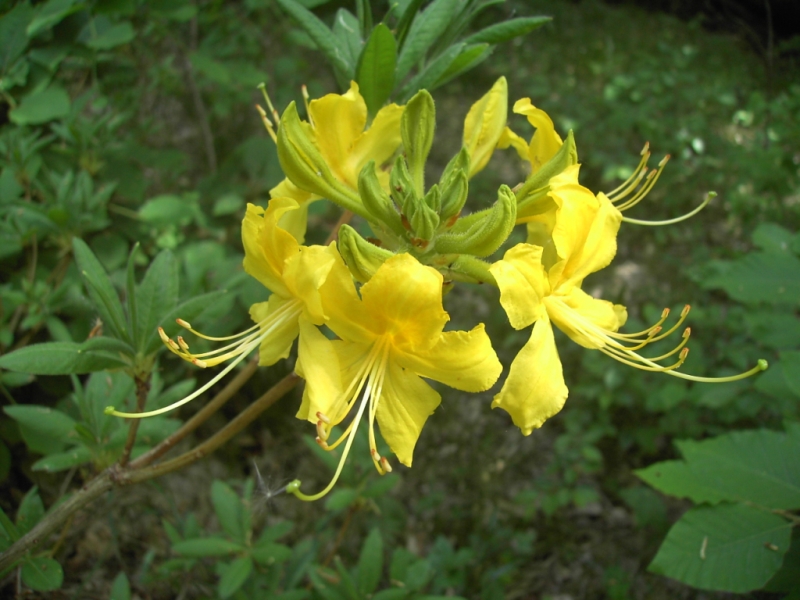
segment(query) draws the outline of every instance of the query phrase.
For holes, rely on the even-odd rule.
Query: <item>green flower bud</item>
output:
[[[478,258],[468,255],[441,255],[431,262],[432,266],[442,273],[446,281],[454,282],[454,281],[479,284],[488,283],[496,285],[494,277],[489,270],[490,264]]]
[[[439,217],[438,213],[423,202],[419,202],[413,215],[408,219],[411,226],[411,243],[420,250],[425,250],[433,238],[439,226]]]
[[[402,224],[400,216],[392,200],[381,186],[376,173],[374,161],[369,161],[362,170],[359,176],[358,187],[360,196],[366,210],[369,214],[368,221],[382,227],[384,231],[392,232],[396,235],[404,237],[406,231]]]
[[[366,240],[349,225],[345,224],[339,229],[338,238],[338,250],[354,278],[359,282],[366,283],[383,263],[394,254],[390,251],[379,247]]]
[[[425,195],[423,199],[424,203],[430,208],[438,214],[440,210],[441,206],[441,192],[438,184],[434,184],[428,191]]]
[[[435,106],[430,93],[426,90],[420,90],[406,105],[401,120],[401,134],[404,148],[413,182],[414,189],[418,196],[422,196],[424,192],[424,167],[434,138],[435,122]]]
[[[536,193],[547,187],[551,178],[561,173],[568,167],[578,163],[577,151],[572,130],[570,130],[565,141],[553,157],[525,182],[517,192],[518,204],[518,209],[522,210],[525,204],[530,201],[535,201],[541,194]]]
[[[367,218],[362,204],[357,194],[334,176],[318,149],[305,130],[304,124],[300,121],[295,103],[291,102],[283,114],[277,136],[278,157],[282,169],[290,181],[303,190],[314,193],[331,200],[346,209]]]
[[[450,227],[454,224],[466,201],[468,193],[468,179],[466,170],[457,170],[449,177],[447,181],[442,183],[440,218],[445,227]]]
[[[509,187],[503,184],[498,191],[498,201],[490,208],[473,214],[458,220],[454,226],[447,232],[437,237],[435,248],[438,254],[465,254],[481,257],[489,256],[496,251],[509,236],[514,226],[516,219],[516,197]]]

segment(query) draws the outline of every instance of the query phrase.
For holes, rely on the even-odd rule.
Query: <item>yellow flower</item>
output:
[[[463,135],[463,143],[470,155],[469,179],[474,176],[486,166],[498,144],[506,133],[507,109],[508,99],[507,82],[505,77],[500,77],[489,91],[479,100],[472,105],[465,119]]]
[[[207,390],[258,347],[260,366],[268,366],[289,355],[293,343],[300,331],[300,323],[305,321],[321,325],[326,319],[322,299],[325,285],[335,288],[347,285],[352,286],[352,279],[334,246],[301,246],[290,233],[280,227],[278,223],[287,212],[299,210],[297,202],[290,198],[272,198],[266,210],[249,203],[242,227],[242,236],[245,253],[243,268],[272,292],[267,301],[255,304],[250,309],[250,316],[256,324],[239,334],[223,337],[208,336],[194,330],[188,322],[179,319],[177,323],[197,336],[210,341],[229,343],[218,349],[198,354],[193,354],[183,337],[177,336],[177,342],[167,337],[160,327],[159,332],[165,344],[174,353],[201,368],[207,368],[231,360],[230,364],[209,382],[188,396],[165,408],[145,413],[121,413],[114,411],[108,413],[133,418],[152,416],[171,410],[188,402]]]
[[[425,422],[442,399],[421,377],[429,378],[461,390],[475,392],[486,390],[497,380],[502,369],[482,324],[469,331],[442,331],[449,318],[442,306],[442,276],[434,269],[422,265],[409,255],[401,254],[388,259],[360,290],[360,299],[353,286],[343,286],[324,296],[323,303],[328,319],[326,325],[341,339],[330,340],[308,322],[302,322],[297,371],[307,382],[298,417],[316,423],[319,443],[327,451],[345,442],[345,448],[333,479],[325,489],[311,496],[300,493],[298,481],[286,488],[301,499],[314,500],[326,495],[338,479],[362,417],[369,421],[369,446],[375,466],[381,474],[391,470],[388,460],[378,454],[373,423],[377,421],[384,438],[401,463],[411,467],[413,450]],[[331,429],[354,412],[354,416],[336,442],[330,442]]]
[[[744,378],[766,368],[765,361],[746,373],[726,378],[695,377],[675,370],[683,364],[688,352],[689,328],[685,330],[679,343],[670,351],[655,357],[643,357],[638,351],[651,343],[665,338],[677,330],[690,311],[687,305],[677,323],[664,333],[661,328],[669,313],[667,308],[657,323],[638,333],[623,334],[617,332],[627,319],[626,307],[592,297],[580,289],[584,278],[610,264],[616,252],[616,236],[622,219],[621,214],[603,194],[596,196],[577,184],[577,165],[550,180],[550,197],[555,206],[553,224],[549,239],[542,230],[542,245],[520,244],[507,251],[503,259],[489,267],[500,290],[500,301],[513,328],[520,329],[534,325],[530,338],[514,360],[502,389],[495,397],[492,407],[500,407],[509,412],[514,422],[526,436],[562,409],[568,393],[552,330],[553,323],[575,342],[584,347],[598,350],[625,364],[647,371],[659,372],[694,381],[719,382]],[[674,363],[664,366],[660,362],[676,356]]]
[[[529,98],[524,98],[517,101],[512,109],[514,113],[526,116],[528,121],[536,130],[528,144],[507,126],[497,146],[502,149],[512,146],[522,159],[530,163],[531,174],[534,174],[555,155],[563,143],[563,141],[556,131],[552,120],[546,112],[533,106]]]

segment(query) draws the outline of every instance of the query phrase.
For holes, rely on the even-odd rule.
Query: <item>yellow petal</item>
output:
[[[548,161],[554,156],[563,143],[562,139],[556,132],[552,120],[546,112],[533,106],[529,98],[525,98],[516,102],[513,108],[514,113],[525,115],[530,124],[537,128],[528,147],[529,160],[531,164],[531,172],[535,173]]]
[[[308,208],[311,203],[322,199],[321,197],[312,193],[301,189],[295,186],[287,177],[276,186],[270,190],[270,196],[274,198],[281,197],[288,197],[297,201],[299,206],[299,210],[288,211],[282,216],[278,222],[278,226],[292,234],[300,244],[304,243],[307,226]]]
[[[550,297],[545,300],[545,304],[552,322],[575,342],[584,347],[592,349],[597,349],[607,345],[602,331],[616,332],[622,324],[619,308],[625,309],[603,299],[596,299],[578,288],[573,288],[567,296],[560,296]],[[593,328],[603,330],[595,334],[591,333]]]
[[[520,158],[525,161],[530,161],[528,143],[523,138],[512,131],[509,127],[505,127],[497,143],[497,148],[501,149],[505,149],[511,146],[516,150]]]
[[[470,168],[469,177],[471,178],[486,166],[506,129],[508,96],[507,89],[507,83],[505,77],[500,77],[489,91],[471,107],[464,122],[463,143],[470,155]],[[504,142],[513,142],[508,134]]]
[[[354,189],[358,188],[358,176],[368,161],[373,160],[379,167],[388,161],[395,153],[402,141],[400,130],[400,121],[405,107],[391,104],[380,109],[373,120],[368,130],[362,133],[354,143],[349,153],[348,161],[348,178],[345,182]],[[384,177],[386,181],[384,187],[388,187],[388,173]]]
[[[288,357],[293,343],[298,334],[298,318],[296,314],[291,318],[282,319],[271,324],[269,334],[261,343],[259,347],[259,366],[271,366],[280,360]],[[272,294],[268,301],[252,305],[249,312],[254,322],[258,323],[295,300],[282,298],[276,294]]]
[[[535,324],[530,338],[514,360],[510,368],[509,374],[500,392],[496,395],[492,404],[492,408],[500,407],[509,413],[515,425],[519,427],[524,435],[529,435],[533,429],[538,428],[549,418],[559,412],[563,406],[569,392],[564,381],[562,367],[555,344],[552,328],[548,320],[545,316]]]
[[[491,265],[489,269],[495,279],[500,290],[500,302],[507,314],[511,325],[516,329],[521,329],[530,325],[542,316],[544,309],[542,300],[549,291],[545,271],[541,261],[543,248],[526,244],[519,244],[506,252],[503,259]]]
[[[451,331],[442,333],[439,342],[431,348],[406,354],[398,351],[396,359],[401,366],[424,377],[435,380],[457,389],[472,392],[484,391],[494,384],[502,371],[502,367],[491,345],[491,341],[485,332],[484,325],[480,324],[470,331]]]
[[[560,174],[550,179],[550,190],[549,194],[558,207],[552,236],[559,257],[568,261],[572,261],[574,255],[578,254],[584,243],[597,213],[600,204],[592,192],[578,183],[578,174],[580,165],[574,165],[567,168]]]
[[[367,108],[355,82],[351,82],[350,90],[342,95],[330,94],[311,101],[308,109],[317,146],[331,169],[340,181],[347,183],[350,178],[348,157],[357,139],[362,133],[367,122]]]
[[[433,346],[438,340],[444,326],[449,318],[442,305],[442,275],[433,268],[424,266],[409,254],[399,254],[388,259],[361,289],[364,313],[377,325],[376,333],[391,335],[395,346],[405,349],[414,348],[421,349]]]
[[[412,466],[413,450],[417,440],[426,421],[440,403],[441,396],[436,392],[418,376],[411,372],[402,368],[390,360],[386,369],[381,396],[377,408],[376,417],[383,437],[400,462],[408,467]]]
[[[294,371],[306,380],[302,402],[296,418],[308,420],[314,423],[318,420],[316,413],[321,412],[326,415],[331,415],[334,405],[341,397],[345,389],[338,357],[333,341],[329,340],[312,324],[304,319],[299,319],[300,336],[298,346],[298,357]]]
[[[290,198],[272,198],[266,210],[249,203],[242,226],[242,237],[245,254],[243,265],[245,271],[275,293],[285,297],[289,294],[283,282],[283,273],[285,261],[298,252],[299,246],[293,236],[277,225],[280,218],[288,211],[297,210],[298,206],[296,201]]]
[[[301,300],[304,304],[307,318],[317,325],[322,325],[325,320],[323,305],[320,290],[328,276],[335,263],[335,258],[327,247],[321,246],[313,246],[311,247],[301,247],[298,253],[286,261],[284,272],[284,281],[287,288],[294,298]]]

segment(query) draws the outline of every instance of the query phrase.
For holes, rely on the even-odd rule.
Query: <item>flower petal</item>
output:
[[[322,325],[325,318],[320,290],[327,278],[336,261],[334,256],[329,248],[324,246],[314,246],[308,247],[302,246],[298,253],[286,261],[284,272],[284,283],[294,298],[301,300],[305,306],[307,318],[317,325]]]
[[[505,149],[511,146],[516,150],[520,158],[526,162],[530,160],[529,154],[528,143],[523,138],[512,131],[509,127],[505,127],[497,143],[497,149]]]
[[[546,112],[533,106],[529,98],[524,98],[517,101],[512,109],[514,113],[525,115],[530,124],[535,127],[536,131],[532,137],[529,146],[528,153],[531,166],[531,173],[535,173],[554,156],[563,143],[562,139],[556,132],[552,120]]]
[[[486,94],[472,105],[465,119],[463,135],[463,143],[470,155],[470,165],[469,178],[471,178],[486,166],[506,129],[508,96],[506,77],[500,77]],[[512,139],[508,135],[504,142],[511,143]]]
[[[299,245],[291,234],[280,228],[277,224],[280,218],[288,211],[297,210],[298,206],[297,202],[290,198],[272,198],[266,210],[249,203],[242,226],[242,237],[245,253],[243,264],[244,270],[273,292],[285,297],[290,295],[283,282],[283,273],[285,261],[298,252]]]
[[[624,322],[625,313],[623,307],[604,300],[595,298],[578,288],[572,288],[567,296],[557,296],[548,298],[544,301],[549,315],[553,323],[579,345],[592,349],[598,349],[605,346],[607,342],[603,332],[616,332]],[[601,331],[594,332],[595,328]]]
[[[268,325],[271,330],[259,346],[259,366],[271,366],[280,360],[288,357],[293,343],[298,334],[298,317],[295,313],[289,318],[280,319]],[[288,299],[272,294],[267,301],[252,305],[249,312],[254,322],[258,323],[275,313],[280,309],[296,301],[292,298]]]
[[[427,419],[441,402],[441,396],[418,376],[409,370],[405,370],[390,359],[385,372],[381,396],[375,414],[383,437],[400,462],[408,467],[412,466],[413,449]]]
[[[317,411],[330,416],[335,404],[341,397],[345,388],[342,379],[342,372],[334,342],[328,339],[311,323],[301,318],[299,322],[300,336],[298,346],[298,357],[294,371],[306,381],[301,405],[296,416],[314,423],[318,420]]]
[[[439,342],[429,349],[419,350],[414,353],[397,353],[398,364],[424,377],[435,380],[457,389],[472,392],[479,392],[490,388],[497,380],[502,371],[502,367],[491,345],[491,341],[485,331],[482,323],[470,331],[451,331],[442,333]]]
[[[569,393],[564,381],[562,367],[555,343],[551,324],[546,316],[535,323],[530,339],[520,351],[510,367],[509,374],[500,392],[496,395],[492,404],[492,408],[500,407],[509,413],[515,425],[519,427],[524,435],[529,435],[533,429],[538,428],[550,417],[560,412]]]
[[[543,247],[526,244],[519,244],[506,252],[503,259],[494,263],[489,269],[495,279],[500,290],[500,302],[507,314],[510,324],[517,330],[528,326],[540,318],[544,311],[542,300],[549,291],[545,271],[541,261]]]
[[[354,189],[358,189],[358,176],[368,161],[373,160],[379,167],[388,161],[394,154],[402,141],[400,130],[400,122],[405,107],[391,104],[380,109],[371,123],[370,128],[356,139],[349,153],[348,161],[348,178],[345,182]],[[388,172],[385,178],[388,187]]]
[[[270,196],[274,198],[281,197],[288,197],[297,201],[299,206],[299,210],[288,211],[282,216],[278,222],[278,226],[292,234],[300,244],[304,243],[305,234],[307,228],[308,208],[311,203],[322,199],[321,197],[310,192],[303,190],[294,185],[287,177],[276,186],[270,190]]]

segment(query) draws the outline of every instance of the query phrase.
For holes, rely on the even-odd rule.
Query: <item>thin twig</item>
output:
[[[136,437],[141,420],[137,418],[131,420],[129,427],[128,434],[123,452],[118,463],[120,467],[124,467],[128,462],[132,450],[135,443]],[[146,380],[141,379],[137,376],[135,379],[137,403],[136,412],[143,412],[150,388],[150,375],[148,372]]]
[[[258,366],[258,360],[253,358],[239,374],[234,378],[209,402],[203,408],[171,435],[156,446],[130,463],[132,470],[147,466],[167,452],[203,423],[229,400],[253,375],[256,371]]]

